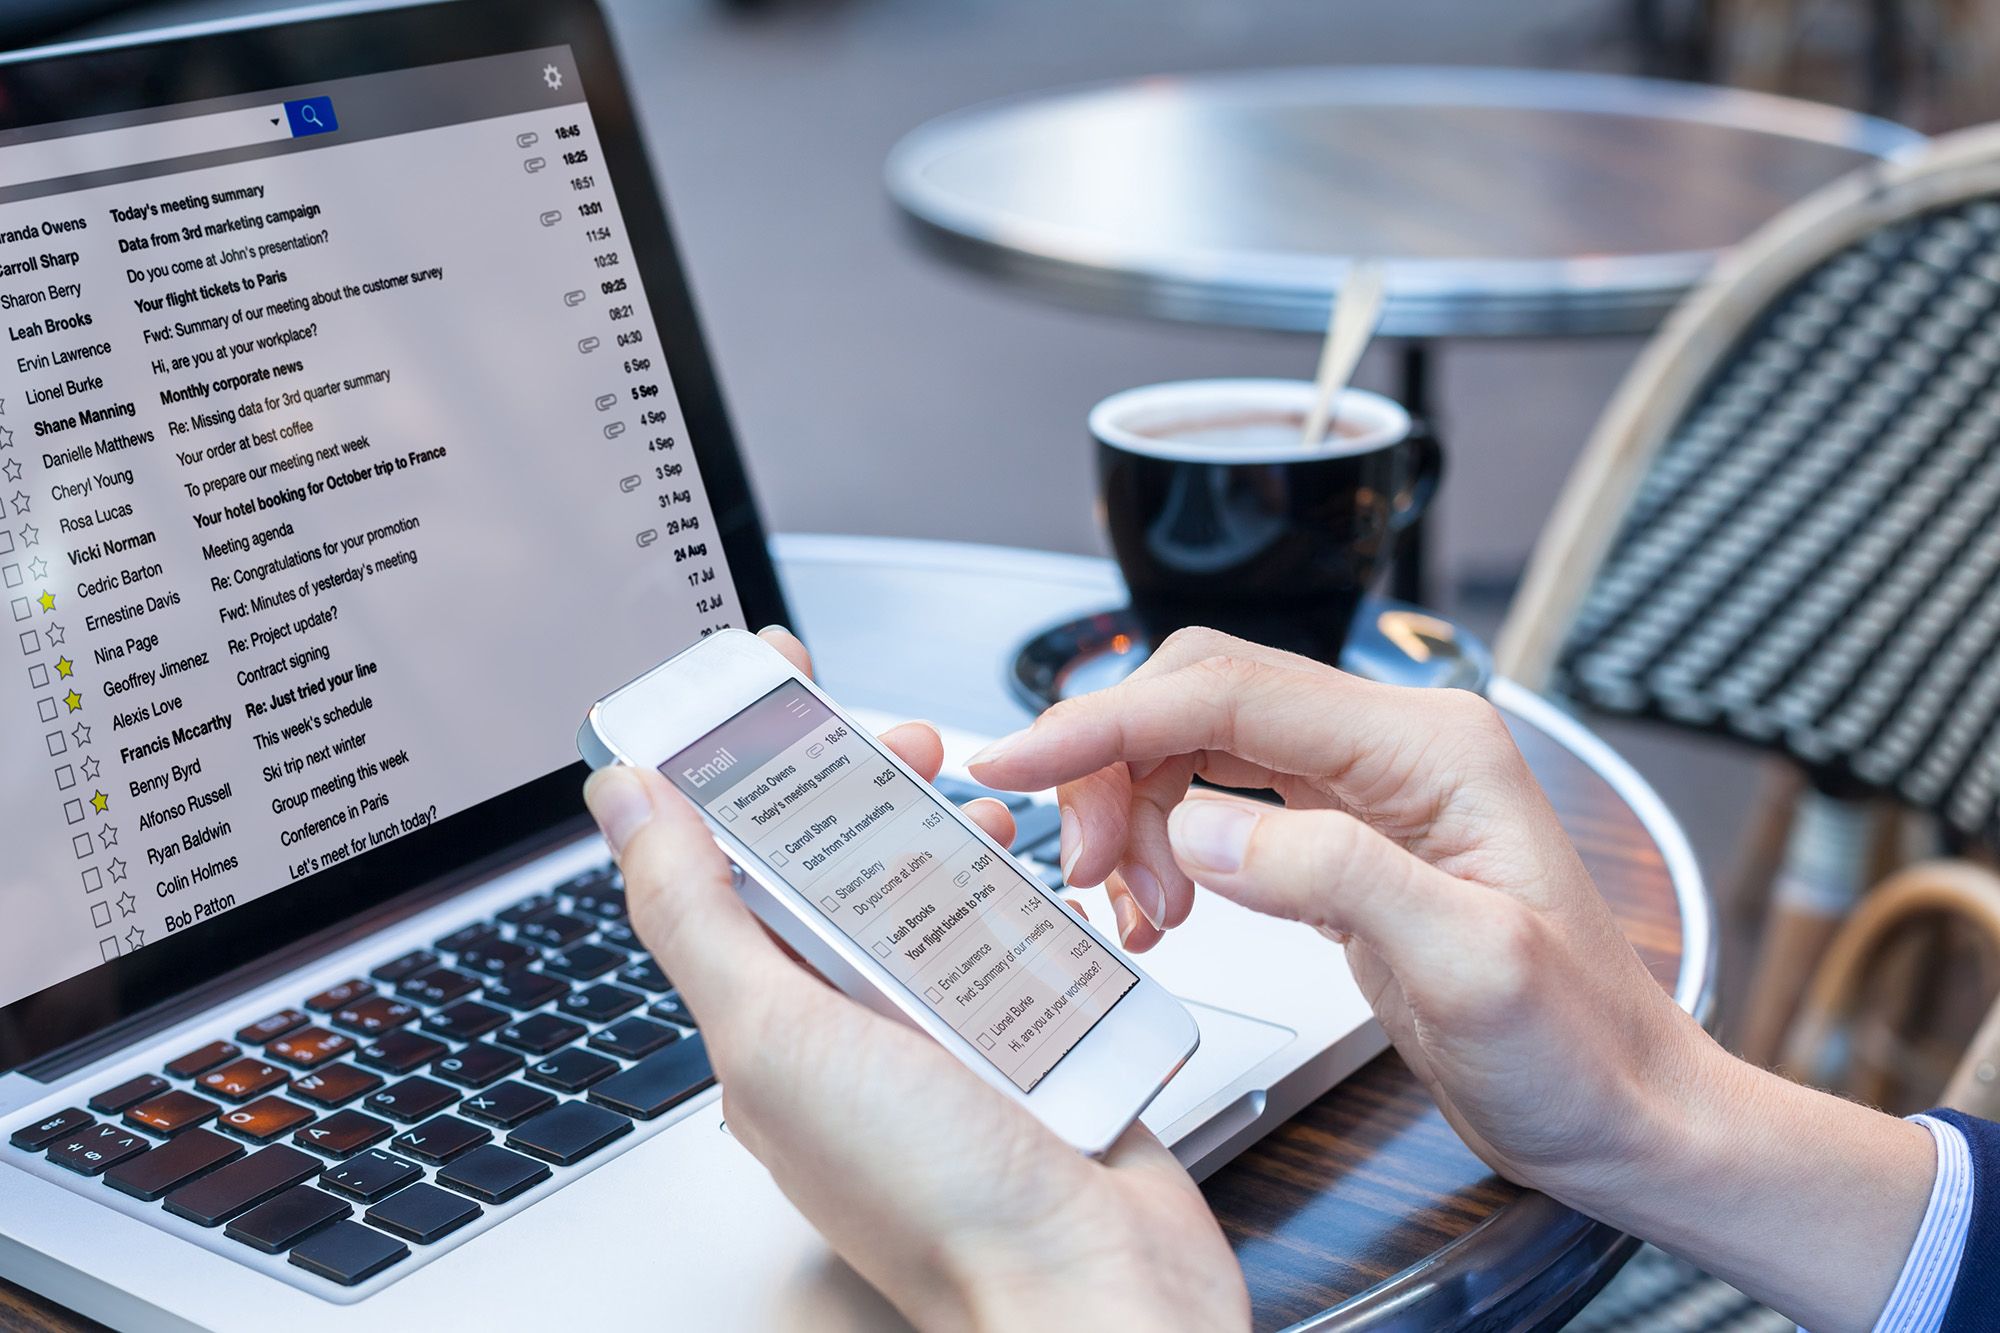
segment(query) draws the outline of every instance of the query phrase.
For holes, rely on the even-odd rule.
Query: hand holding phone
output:
[[[620,765],[592,776],[586,795],[625,871],[634,924],[699,1016],[723,1088],[729,1132],[768,1168],[778,1185],[841,1254],[919,1326],[1248,1328],[1248,1305],[1239,1270],[1197,1187],[1145,1127],[1134,1123],[1101,1159],[1082,1157],[935,1040],[835,993],[781,952],[733,890],[731,866],[699,812],[655,770]],[[882,742],[920,779],[934,778],[943,754],[936,733],[921,723],[884,732]],[[1004,842],[1011,819],[994,803],[974,803],[987,833]],[[783,630],[765,633],[802,671],[809,669],[802,647]]]
[[[831,703],[783,656],[752,634],[724,630],[597,702],[579,733],[579,749],[595,768],[621,762],[657,770],[698,805],[719,842],[741,869],[740,892],[764,923],[840,989],[879,1013],[916,1027],[1085,1153],[1103,1153],[1193,1052],[1199,1031],[1178,1001],[1132,966],[963,814]]]

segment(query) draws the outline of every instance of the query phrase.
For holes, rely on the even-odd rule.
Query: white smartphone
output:
[[[593,769],[620,763],[656,768],[693,801],[738,869],[737,890],[763,922],[843,992],[885,1015],[920,1029],[1078,1149],[1095,1156],[1105,1152],[1195,1051],[1200,1030],[1180,1002],[1109,946],[1094,929],[757,636],[734,629],[717,632],[595,703],[578,733],[578,749]]]

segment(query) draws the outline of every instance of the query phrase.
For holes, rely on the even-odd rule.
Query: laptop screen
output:
[[[397,845],[571,765],[575,724],[593,698],[717,627],[751,623],[669,351],[690,332],[660,326],[576,50],[566,43],[302,83],[0,133],[0,505],[0,565],[6,620],[0,662],[0,1005],[138,955],[366,857],[391,873]]]

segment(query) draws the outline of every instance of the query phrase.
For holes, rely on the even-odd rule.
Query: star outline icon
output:
[[[85,781],[96,782],[98,778],[101,765],[94,755],[87,758],[79,767]]]
[[[128,889],[120,895],[114,902],[123,917],[130,917],[135,913],[137,900]],[[122,866],[122,861],[115,863]]]
[[[32,548],[38,545],[39,531],[37,527],[31,524],[23,524],[19,530],[24,548]]]
[[[47,561],[38,555],[28,562],[28,568],[31,577],[39,581],[47,577]]]
[[[99,839],[104,847],[117,847],[118,829],[107,822],[99,832]]]
[[[66,629],[58,624],[51,624],[45,630],[50,646],[63,646],[65,642]]]
[[[135,923],[127,932],[126,939],[130,948],[135,949],[143,947],[145,931]]]
[[[106,868],[112,883],[121,881],[126,877],[127,869],[127,863],[121,858],[113,858]],[[129,891],[125,896],[130,897]]]
[[[90,735],[91,729],[87,724],[80,722],[72,729],[71,734],[78,746],[85,746],[90,744]]]
[[[17,490],[11,498],[17,516],[30,512],[31,506],[31,498],[25,492]]]
[[[0,462],[0,473],[8,483],[17,483],[21,480],[23,469],[21,463],[16,459],[10,459]]]

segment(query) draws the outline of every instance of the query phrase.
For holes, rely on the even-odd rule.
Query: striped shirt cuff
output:
[[[1908,1258],[1873,1333],[1937,1333],[1950,1302],[1972,1219],[1974,1182],[1970,1152],[1966,1139],[1956,1127],[1927,1115],[1910,1117],[1931,1132],[1937,1147],[1937,1170],[1927,1210]]]

